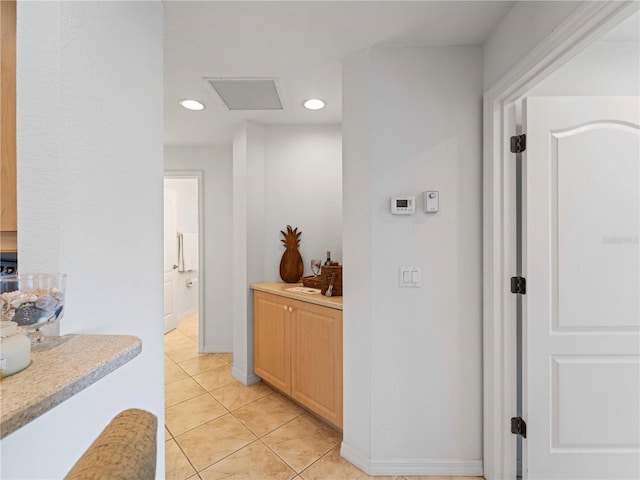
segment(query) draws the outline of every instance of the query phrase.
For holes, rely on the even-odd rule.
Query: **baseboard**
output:
[[[232,345],[227,345],[209,344],[205,344],[203,348],[203,353],[231,353],[233,348]]]
[[[374,460],[370,461],[370,471],[369,475],[386,475],[447,476],[483,476],[483,464],[482,460],[440,459],[396,459],[394,460]]]
[[[178,320],[179,321],[194,314],[198,312],[198,310],[197,308],[193,308],[183,312],[177,316]]]
[[[233,365],[232,370],[232,376],[241,383],[245,385],[251,385],[261,381],[260,377],[259,377],[254,374],[247,374],[247,372],[242,371]]]
[[[439,459],[402,459],[382,460],[370,459],[360,453],[343,442],[341,446],[341,456],[370,476],[398,476],[402,475],[415,476],[483,476],[483,460]]]
[[[358,468],[370,476],[370,459],[343,442],[342,441],[340,452],[341,456]]]

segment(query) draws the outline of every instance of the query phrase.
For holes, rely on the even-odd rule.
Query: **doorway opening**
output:
[[[485,94],[485,211],[484,222],[486,226],[484,239],[485,291],[484,382],[485,386],[484,407],[484,456],[485,478],[516,478],[519,472],[524,479],[530,477],[527,467],[531,459],[526,450],[522,451],[518,459],[517,450],[519,436],[511,434],[510,417],[517,420],[519,399],[521,409],[524,398],[517,399],[518,382],[528,380],[518,377],[519,364],[516,340],[519,334],[515,317],[519,295],[510,294],[508,282],[511,276],[518,274],[518,243],[516,210],[519,192],[515,181],[518,164],[504,139],[520,133],[515,125],[521,124],[516,106],[519,100],[528,95],[550,95],[538,88],[550,75],[609,31],[637,12],[637,5],[608,3],[590,4],[577,9],[571,20],[562,25],[496,85]],[[561,93],[566,96],[595,95],[575,88],[570,91]],[[528,427],[525,441],[530,444],[533,437]],[[584,90],[590,83],[573,81]],[[574,79],[585,77],[574,74]],[[609,85],[619,86],[617,81]]]
[[[192,339],[197,341],[199,353],[203,351],[204,337],[203,333],[205,317],[203,287],[204,283],[203,266],[202,176],[201,172],[184,172],[166,171],[164,178],[164,273],[164,311],[163,330],[166,334],[177,328],[184,330]]]

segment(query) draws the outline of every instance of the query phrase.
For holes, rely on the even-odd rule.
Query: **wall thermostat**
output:
[[[411,196],[403,196],[399,197],[391,197],[391,213],[395,215],[410,215],[415,213],[416,201],[415,197]]]

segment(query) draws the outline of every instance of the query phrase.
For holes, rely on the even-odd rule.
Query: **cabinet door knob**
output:
[[[288,308],[285,304],[283,307],[285,312],[286,310],[287,312]]]
[[[288,310],[289,312],[293,312],[294,308],[293,310],[293,307],[289,307]]]

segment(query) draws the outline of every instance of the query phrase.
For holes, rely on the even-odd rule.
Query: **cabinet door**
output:
[[[256,374],[287,394],[291,394],[290,381],[291,377],[290,336],[290,314],[288,310],[288,305],[283,302],[287,299],[255,290],[254,295],[254,369]]]
[[[338,427],[342,429],[342,312],[334,309],[293,301],[291,358],[292,368],[291,396],[295,399]]]

